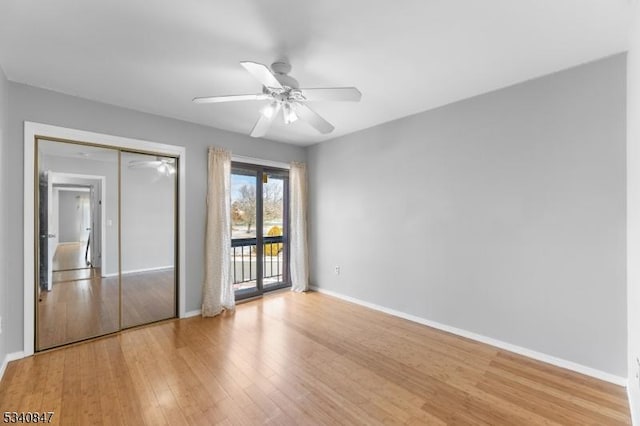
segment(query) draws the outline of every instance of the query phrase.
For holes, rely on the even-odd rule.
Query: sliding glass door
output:
[[[279,169],[247,164],[233,163],[231,181],[231,214],[232,232],[231,251],[232,277],[237,300],[260,295],[267,291],[290,286],[288,270],[288,171]]]
[[[263,267],[261,276],[263,285],[265,291],[290,285],[288,262],[288,246],[286,238],[288,231],[288,171],[268,169],[263,171],[262,211],[263,237]]]

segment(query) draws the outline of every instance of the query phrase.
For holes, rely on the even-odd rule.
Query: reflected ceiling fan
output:
[[[156,160],[133,160],[128,162],[128,167],[133,169],[138,168],[154,168],[161,174],[168,176],[176,173],[175,162],[175,158],[156,157]]]
[[[309,107],[306,102],[325,101],[343,101],[358,102],[361,98],[361,92],[355,87],[321,88],[299,88],[297,80],[287,74],[291,71],[291,64],[281,61],[271,64],[271,69],[264,65],[256,62],[245,61],[240,63],[248,72],[263,85],[262,93],[254,94],[202,97],[193,98],[193,103],[212,103],[259,100],[268,100],[272,101],[262,111],[250,134],[253,137],[261,137],[265,135],[278,113],[282,109],[285,124],[290,124],[299,119],[306,122],[323,134],[328,134],[334,130],[334,126]]]

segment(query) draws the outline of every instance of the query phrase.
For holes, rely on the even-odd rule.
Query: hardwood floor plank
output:
[[[38,355],[38,357],[46,358],[49,364],[47,376],[42,385],[43,389],[43,397],[38,412],[44,412],[51,411],[57,413],[61,413],[62,403],[62,392],[64,373],[64,366],[65,354],[62,350],[49,353]],[[54,415],[51,424],[60,424],[59,416]]]
[[[501,351],[491,363],[491,367],[507,370],[522,377],[527,377],[537,381],[543,382],[560,390],[566,390],[574,394],[578,394],[583,398],[593,400],[598,403],[615,407],[624,412],[628,405],[619,401],[625,397],[626,390],[622,387],[573,372],[566,370],[560,370],[542,362],[522,357],[513,356],[513,354]]]
[[[28,411],[37,411],[40,409],[44,395],[44,390],[42,386],[33,387],[31,392],[24,395],[23,399],[25,406],[29,407]],[[31,367],[29,374],[31,376],[34,383],[44,383],[47,377],[49,366],[49,359],[45,359],[40,362],[34,362]]]
[[[558,418],[564,423],[569,423],[573,422],[581,424],[606,424],[610,425],[627,424],[625,420],[613,418],[596,409],[595,411],[579,405],[566,397],[558,397],[533,388],[521,385],[517,382],[491,373],[487,373],[487,379],[478,384],[478,388],[484,391],[498,396],[506,400],[514,402],[552,420]]]
[[[509,380],[512,384],[522,386],[541,395],[546,395],[569,402],[575,406],[581,411],[583,410],[586,412],[590,410],[607,416],[608,417],[622,421],[626,418],[626,413],[620,409],[620,405],[616,404],[612,406],[607,400],[595,400],[588,394],[581,394],[578,392],[574,392],[571,388],[567,387],[560,389],[555,385],[544,382],[535,381],[507,371],[497,371],[492,370],[485,373],[485,378],[498,377],[501,379]]]
[[[285,292],[237,306],[236,311],[216,317],[169,321],[41,354],[10,363],[0,386],[0,409],[11,411],[54,411],[53,424],[169,425],[299,425],[452,424],[489,425],[630,424],[629,408],[623,388],[492,347],[316,293],[298,294]]]

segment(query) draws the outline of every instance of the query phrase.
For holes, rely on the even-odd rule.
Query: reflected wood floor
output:
[[[259,424],[511,424],[630,424],[629,411],[624,388],[604,382],[317,293],[300,294],[283,292],[237,306],[236,312],[217,317],[176,320],[123,332],[109,337],[53,351],[10,363],[0,386],[0,408],[12,411],[55,411],[53,422],[66,425],[105,424],[161,425],[204,424],[248,425]]]
[[[41,292],[38,304],[38,328],[39,348],[47,348],[95,336],[117,331],[119,327],[118,288],[118,281],[117,277],[107,278],[101,278],[99,273],[95,277],[88,279],[77,279],[70,281],[54,281],[51,292],[45,291]]]
[[[174,268],[161,270],[136,273],[122,274],[122,327],[126,328],[169,318],[176,317]]]
[[[57,245],[52,261],[52,267],[53,271],[57,271],[74,269],[85,268],[88,266],[85,261],[85,253],[86,243],[80,242],[70,242],[66,243],[61,243]]]
[[[85,243],[80,242],[72,243],[62,243],[57,245],[52,261],[52,278],[53,284],[58,282],[92,278],[97,274],[99,275],[99,269],[95,269],[86,264],[84,256]]]
[[[48,348],[117,331],[120,326],[118,277],[101,277],[100,268],[93,268],[70,270],[84,262],[83,246],[79,243],[59,245],[54,256],[54,264],[63,271],[54,272],[52,292],[41,292],[38,307],[38,324],[39,348]],[[175,296],[174,269],[164,270],[127,274],[122,277],[122,323],[123,328],[175,317]]]

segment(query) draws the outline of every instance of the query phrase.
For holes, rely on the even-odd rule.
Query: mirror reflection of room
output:
[[[122,324],[123,328],[144,324],[176,316],[175,265],[176,181],[177,164],[174,158],[128,152],[122,152],[121,167],[121,214],[122,304]]]
[[[39,274],[37,318],[38,322],[37,349],[44,349],[75,341],[116,331],[119,327],[117,228],[118,213],[117,206],[118,150],[53,141],[38,140],[39,186]]]
[[[57,141],[39,140],[38,145],[38,248],[39,274],[37,288],[37,323],[36,348],[42,350],[106,334],[130,327],[176,317],[176,278],[175,271],[177,162],[175,158],[127,152],[118,149]]]

